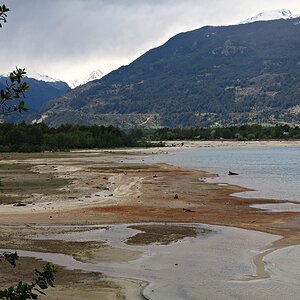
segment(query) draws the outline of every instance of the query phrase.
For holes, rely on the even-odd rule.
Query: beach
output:
[[[277,251],[283,251],[288,247],[299,245],[300,239],[299,229],[300,213],[296,208],[289,211],[275,209],[283,201],[268,199],[250,199],[237,197],[232,194],[244,192],[248,189],[235,185],[211,183],[206,181],[217,176],[208,172],[177,167],[168,164],[143,162],[147,158],[157,155],[167,155],[171,148],[94,151],[77,151],[68,153],[18,154],[5,154],[1,163],[1,179],[4,187],[9,184],[13,172],[15,188],[13,184],[3,197],[6,204],[2,205],[0,210],[1,226],[0,233],[1,239],[0,248],[21,250],[39,253],[56,253],[69,256],[84,264],[102,264],[102,270],[81,272],[59,268],[58,288],[49,290],[48,299],[81,299],[84,293],[106,299],[139,299],[141,292],[149,283],[150,278],[126,278],[126,262],[132,264],[144,258],[146,245],[157,243],[170,248],[177,240],[186,242],[194,239],[192,230],[184,230],[178,226],[162,227],[156,231],[152,228],[135,240],[131,248],[117,243],[107,244],[111,231],[110,226],[126,224],[147,224],[151,222],[164,225],[179,223],[184,224],[204,224],[220,226],[232,230],[243,230],[241,236],[247,232],[253,236],[254,244],[246,246],[244,251],[248,251],[245,264],[253,264],[248,274],[263,279],[276,271],[265,267],[265,261],[270,257],[278,257]],[[98,229],[107,234],[102,240],[92,241],[86,240],[60,241],[49,239],[43,241],[27,238],[30,236],[92,231]],[[252,143],[235,144],[235,142],[200,143],[204,147],[253,147]],[[113,272],[104,265],[119,264],[123,266],[125,274]],[[13,279],[1,274],[0,285],[5,286]],[[277,142],[282,147],[299,146],[299,142]],[[22,264],[31,266],[33,258],[21,258]],[[273,207],[272,211],[260,209],[260,205]],[[73,291],[71,287],[75,278],[79,283]],[[207,238],[215,243],[223,241],[214,237]],[[183,147],[196,146],[185,142]],[[17,181],[23,182],[26,177],[23,189]],[[260,242],[254,247],[256,235]],[[39,177],[39,187],[33,184]],[[275,146],[272,142],[261,146]],[[119,239],[126,240],[126,236],[120,236]],[[258,252],[251,255],[251,249]],[[148,287],[144,290],[151,295]],[[170,241],[166,236],[174,236]],[[18,206],[10,203],[24,204]]]

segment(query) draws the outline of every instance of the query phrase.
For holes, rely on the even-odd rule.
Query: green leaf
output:
[[[17,254],[17,252],[13,253],[3,253],[3,258],[15,268],[16,266],[16,262],[19,258]]]

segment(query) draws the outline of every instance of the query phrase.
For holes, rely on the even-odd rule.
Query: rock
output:
[[[195,211],[188,209],[184,208],[182,209],[184,213],[192,212],[196,212]]]
[[[176,195],[175,193],[174,198],[174,199],[178,199],[179,198],[177,193]]]
[[[237,173],[229,171],[228,174],[229,175],[240,175]]]
[[[20,201],[22,202],[19,202],[13,204],[14,207],[19,207],[26,206],[29,204],[25,202]]]

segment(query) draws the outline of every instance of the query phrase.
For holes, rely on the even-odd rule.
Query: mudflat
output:
[[[143,164],[143,158],[148,155],[154,155],[168,149],[148,150],[95,151],[62,153],[22,154],[4,154],[0,164],[1,183],[0,190],[0,218],[2,226],[0,230],[0,248],[60,253],[71,255],[79,261],[88,262],[116,262],[129,261],[137,258],[142,254],[137,251],[117,248],[98,242],[61,242],[50,240],[41,242],[24,238],[30,235],[87,230],[84,226],[111,224],[159,222],[201,223],[236,227],[280,235],[282,239],[275,241],[273,247],[277,249],[300,244],[300,213],[296,211],[284,212],[273,212],[263,211],[252,206],[262,204],[277,204],[283,202],[263,199],[242,199],[232,196],[233,193],[246,191],[244,187],[208,183],[202,179],[215,176],[204,171],[188,170],[164,164]],[[81,299],[86,294],[107,299],[135,299],[128,296],[133,294],[135,298],[140,297],[140,290],[144,283],[126,279],[107,278],[104,274],[83,273],[79,271],[71,271],[60,268],[58,280],[59,288],[49,291],[48,299]],[[130,243],[145,245],[152,243],[166,244],[179,239],[197,234],[194,230],[172,226],[164,230],[152,224],[152,227],[136,226],[143,232],[131,238]],[[8,278],[6,269],[1,269],[1,286],[7,286],[21,274],[25,278],[30,278],[30,274],[22,274],[23,270],[27,270],[33,263],[31,258],[23,258],[18,272]],[[81,283],[72,288],[75,279]],[[263,258],[258,258],[258,266]],[[140,162],[131,163],[133,159]],[[33,264],[39,266],[41,261]]]

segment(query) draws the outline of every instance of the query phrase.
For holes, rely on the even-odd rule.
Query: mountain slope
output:
[[[56,98],[64,94],[70,90],[70,87],[65,82],[56,80],[48,76],[42,75],[35,73],[26,73],[28,77],[24,77],[23,81],[29,85],[29,91],[26,92],[26,96],[25,100],[26,106],[29,110],[28,113],[20,114],[12,114],[5,117],[1,117],[2,121],[8,121],[13,122],[25,120],[30,119],[34,114],[38,112],[43,105],[48,101],[52,99]],[[8,78],[2,75],[0,78],[0,88],[3,88],[7,79]],[[31,76],[35,78],[31,78]]]
[[[182,126],[207,126],[215,124],[227,124],[253,122],[263,122],[272,123],[282,121],[299,123],[300,98],[300,20],[300,19],[281,20],[217,27],[208,26],[192,31],[176,35],[163,45],[147,52],[129,65],[112,72],[101,79],[76,88],[62,97],[49,102],[43,108],[43,117],[48,125],[55,126],[63,123],[82,124],[111,124],[126,128],[138,126],[147,127],[167,126],[171,127]]]

